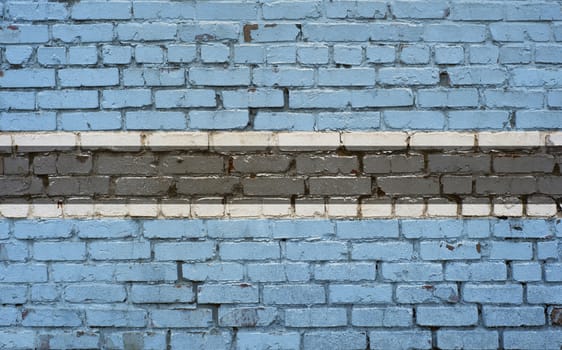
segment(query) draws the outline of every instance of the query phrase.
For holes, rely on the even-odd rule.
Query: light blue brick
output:
[[[439,71],[434,68],[430,68],[392,67],[384,68],[380,69],[378,73],[378,82],[385,85],[435,85],[439,80]]]
[[[477,24],[428,24],[425,28],[423,39],[432,42],[469,42],[467,43],[476,42],[484,42],[486,38],[486,33],[487,29],[485,25]]]
[[[311,271],[308,263],[262,263],[258,264],[247,264],[248,277],[251,281],[258,282],[297,282],[310,281],[311,277]]]
[[[215,21],[222,20],[255,20],[257,16],[258,7],[256,3],[210,1],[196,4],[196,18],[203,20],[211,20]]]
[[[240,23],[234,22],[219,22],[214,21],[210,22],[202,22],[191,24],[183,24],[179,26],[178,34],[181,41],[188,42],[201,42],[219,40],[236,40],[239,38],[240,28]]]
[[[507,265],[503,262],[475,262],[471,263],[457,262],[454,262],[445,264],[445,279],[449,281],[505,281],[507,278]]]
[[[201,60],[206,63],[223,63],[229,61],[230,50],[229,46],[222,44],[206,44],[200,46],[200,50]]]
[[[497,349],[499,345],[499,337],[498,332],[482,330],[437,330],[437,344],[440,349],[457,349],[490,350]]]
[[[2,250],[2,261],[23,261],[27,260],[29,254],[28,252],[29,250],[26,242],[20,241],[11,241],[13,242],[0,243],[0,246]]]
[[[512,272],[514,281],[524,282],[541,281],[542,273],[542,269],[540,263],[512,263]]]
[[[445,116],[442,112],[436,111],[384,111],[383,116],[385,125],[390,129],[417,129],[440,130],[444,129],[445,125]]]
[[[488,110],[484,111],[450,111],[448,114],[448,121],[449,129],[483,130],[488,129],[506,129],[510,124],[509,115],[509,111],[495,111]]]
[[[378,260],[387,261],[408,260],[413,258],[413,245],[408,242],[373,242],[369,243],[357,243],[352,245],[352,260]]]
[[[15,326],[18,319],[19,314],[18,310],[14,307],[9,307],[3,306],[5,307],[0,308],[0,325],[3,326]]]
[[[512,70],[512,85],[526,87],[530,86],[535,87],[558,87],[562,85],[562,71],[554,69],[546,69],[524,68],[516,68]]]
[[[247,284],[243,285],[235,284],[213,284],[206,283],[197,287],[197,300],[199,303],[224,304],[253,303],[257,303],[259,298],[259,291],[257,286]]]
[[[316,130],[359,130],[380,129],[381,112],[348,112],[330,113],[326,112],[317,114],[316,119]]]
[[[514,242],[493,241],[491,244],[490,259],[495,260],[495,259],[504,260],[531,260],[533,255],[532,243],[528,242]]]
[[[135,61],[138,63],[162,63],[164,59],[164,53],[162,48],[158,46],[136,46],[135,49]]]
[[[270,237],[270,222],[267,220],[207,220],[206,225],[209,237],[216,238],[230,239],[231,238],[247,238]]]
[[[35,109],[35,92],[19,91],[0,91],[0,109],[8,110],[12,109],[25,110],[31,110]]]
[[[337,68],[318,68],[318,86],[374,86],[375,82],[375,70],[371,68],[351,68],[347,69]]]
[[[225,69],[221,69],[204,67],[189,68],[189,79],[190,83],[195,85],[218,86],[246,86],[250,84],[250,70],[248,67],[244,67]]]
[[[219,244],[219,253],[221,260],[225,261],[234,260],[276,260],[280,258],[280,248],[277,242],[224,242]]]
[[[532,49],[530,46],[512,45],[505,45],[500,48],[500,54],[499,59],[501,64],[525,64],[531,62]]]
[[[562,112],[558,111],[517,111],[516,114],[516,127],[520,129],[559,129],[562,124]]]
[[[187,91],[177,90],[166,90],[156,91],[154,96],[156,108],[173,108],[196,107],[216,107],[216,96],[214,90],[200,89],[192,89]]]
[[[396,51],[395,47],[391,46],[379,45],[372,45],[366,47],[366,61],[370,63],[390,63],[395,61],[396,55]]]
[[[189,111],[189,127],[192,129],[211,129],[209,130],[218,129],[241,129],[247,126],[249,119],[248,110],[219,110],[217,111]]]
[[[6,46],[4,53],[4,58],[11,64],[22,64],[28,61],[33,53],[33,47],[29,46],[20,45],[16,46]]]
[[[265,62],[265,48],[261,45],[235,45],[234,50],[233,59],[235,63],[246,64],[259,64]]]
[[[371,341],[371,349],[383,350],[392,348],[399,350],[405,350],[414,348],[425,349],[432,349],[432,335],[430,330],[407,330],[405,331],[372,331],[368,334]]]
[[[376,265],[373,263],[338,263],[334,264],[330,264],[314,265],[314,276],[316,280],[337,281],[352,281],[371,280],[375,280],[376,276]]]
[[[341,349],[365,349],[367,341],[365,332],[346,330],[344,331],[319,331],[305,332],[303,340],[303,345],[305,349],[324,349],[328,348]]]
[[[105,42],[109,42],[113,40],[113,24],[107,23],[101,23],[99,24],[54,24],[52,27],[52,35],[53,39],[58,39],[64,42],[69,43],[77,41],[84,43]]]
[[[496,222],[492,225],[493,235],[497,237],[506,238],[547,238],[555,235],[553,226],[549,221],[528,219],[522,220],[512,219],[514,220],[501,220]]]
[[[250,34],[251,42],[258,43],[270,43],[291,42],[295,42],[299,33],[299,29],[296,24],[288,23],[279,23],[275,25],[270,25],[266,24],[262,25],[258,25],[258,28],[251,30]],[[280,46],[283,47],[288,47],[286,46]]]
[[[464,220],[464,232],[468,237],[473,238],[484,238],[490,236],[490,222],[494,222],[487,219],[471,219],[467,220]]]
[[[55,71],[52,69],[19,69],[21,70],[12,69],[3,71],[3,75],[0,79],[0,88],[15,88],[38,87],[54,87],[56,83],[55,80]]]
[[[267,68],[255,68],[253,71],[253,77],[252,81],[255,85],[260,86],[312,86],[314,82],[314,69],[308,69],[286,68],[282,67],[277,69]]]
[[[14,221],[14,236],[19,239],[35,239],[58,238],[69,238],[75,233],[75,224],[73,220],[65,220],[49,219],[47,220],[18,220]]]
[[[117,220],[98,219],[94,220],[77,220],[75,223],[78,235],[81,238],[119,238],[132,237],[136,236],[139,229],[137,222],[129,220]]]
[[[186,63],[193,62],[196,58],[197,54],[196,45],[171,45],[167,47],[167,57],[169,62],[176,63]]]
[[[345,239],[358,239],[381,238],[397,238],[399,234],[399,228],[397,220],[367,220],[353,221],[336,221],[336,236]]]
[[[438,64],[460,64],[464,62],[464,50],[462,46],[435,46],[434,49],[435,62]]]
[[[13,264],[6,264],[0,265],[0,282],[7,283],[30,283],[47,282],[47,265],[37,263],[29,264]]]
[[[254,129],[259,130],[284,130],[307,131],[312,131],[314,128],[315,120],[314,115],[307,113],[276,112],[258,112],[254,120]]]
[[[390,303],[392,299],[392,284],[383,284],[379,283],[377,284],[331,284],[329,287],[329,301],[333,304],[365,304],[386,303]]]
[[[226,331],[218,332],[210,331],[205,333],[195,333],[177,332],[173,332],[170,339],[171,349],[185,349],[187,348],[200,349],[208,348],[211,349],[229,349],[231,345],[231,334]],[[165,338],[163,346],[165,348]]]
[[[39,112],[35,113],[32,112],[28,113],[4,113],[0,114],[0,130],[7,131],[41,131],[56,130],[56,113],[48,112]]]
[[[322,45],[311,45],[307,46],[297,46],[297,59],[299,63],[304,64],[327,64],[329,60],[329,50],[328,46]]]
[[[46,109],[91,109],[99,107],[98,93],[97,91],[89,90],[58,90],[56,91],[42,91],[37,94],[38,107]]]
[[[27,297],[28,287],[24,285],[4,285],[0,287],[0,302],[3,304],[23,304],[27,301]]]
[[[354,65],[358,65],[362,63],[363,57],[363,51],[361,46],[341,45],[334,45],[334,51],[333,55],[334,61],[337,64]]]
[[[106,45],[102,47],[102,56],[104,64],[130,64],[132,57],[132,47],[127,46]]]
[[[297,332],[290,332],[286,331],[280,332],[269,332],[261,333],[254,331],[239,331],[236,336],[237,346],[241,349],[263,349],[269,347],[275,347],[281,349],[300,349],[300,341],[301,335]]]
[[[83,65],[87,65],[96,64],[98,60],[98,54],[96,46],[77,46],[75,47],[70,47],[68,50],[68,63],[70,64]]]
[[[393,307],[368,308],[366,307],[354,307],[352,310],[352,325],[362,327],[408,327],[412,325],[413,319],[413,312],[411,308]]]
[[[266,47],[266,62],[269,64],[275,64],[296,63],[296,46],[292,45],[275,45]]]
[[[495,64],[498,62],[499,52],[499,47],[492,45],[474,45],[469,47],[469,59],[470,63],[477,64]]]
[[[554,259],[558,259],[562,254],[562,244],[560,247],[560,251],[558,250],[559,242],[557,241],[546,241],[544,242],[537,242],[537,257],[539,260]]]
[[[312,327],[336,327],[345,326],[347,323],[347,314],[345,308],[329,308],[326,307],[322,308],[294,309],[285,309],[285,326],[290,327],[301,327],[305,328]]]
[[[535,62],[540,63],[561,63],[562,61],[561,54],[562,56],[562,45],[555,45],[549,44],[551,45],[537,45],[535,49],[536,50],[535,55]]]
[[[562,264],[558,263],[549,263],[544,265],[544,267],[545,281],[550,282],[562,282]]]
[[[263,14],[263,18],[268,20],[275,19],[293,19],[316,18],[320,17],[320,3],[311,1],[276,1],[274,2],[264,3],[262,7]]]
[[[502,68],[490,67],[477,67],[472,66],[468,67],[456,67],[448,69],[451,85],[500,85],[504,83],[507,77],[506,70]]]
[[[183,277],[184,278],[191,281],[241,281],[244,277],[244,265],[236,263],[229,263],[222,262],[218,263],[194,263],[184,264],[182,269]]]
[[[117,38],[121,41],[148,41],[171,40],[175,39],[177,28],[176,24],[168,23],[145,23],[128,23],[118,24],[116,30]]]
[[[60,115],[60,127],[62,130],[75,131],[102,130],[116,130],[121,128],[121,112],[73,112],[71,113],[64,113]]]
[[[376,18],[380,19],[386,17],[387,8],[386,3],[382,2],[358,1],[340,1],[336,2],[330,2],[325,4],[328,18],[337,18],[341,19],[348,18]]]
[[[419,306],[416,310],[416,319],[418,324],[424,326],[468,326],[475,325],[478,321],[478,310],[476,305],[464,305],[462,306]]]
[[[459,301],[459,295],[457,285],[452,283],[448,284],[441,283],[433,284],[429,284],[397,284],[395,296],[397,302],[403,304],[418,304],[425,303],[423,304],[434,303],[455,303]]]
[[[283,90],[278,89],[261,88],[263,89],[250,89],[230,91],[222,91],[223,105],[226,109],[236,108],[259,107],[284,107],[284,99]]]
[[[103,90],[102,95],[101,104],[104,109],[115,109],[129,107],[141,107],[146,106],[152,104],[151,90],[147,89],[118,89],[113,90]]]
[[[26,2],[13,2],[6,4],[7,17],[16,20],[29,20],[33,21],[48,20],[63,20],[68,18],[68,12],[66,4],[62,3],[54,3],[40,2],[36,3]]]
[[[35,346],[36,335],[35,331],[20,329],[8,329],[0,331],[0,346],[1,346],[7,349],[14,349],[19,348],[23,349],[28,348],[34,348]]]
[[[326,220],[274,220],[271,224],[271,230],[273,238],[278,239],[289,238],[287,239],[296,238],[301,238],[324,237],[333,235],[335,232],[335,227],[333,222]]]
[[[123,1],[115,1],[111,3],[107,3],[102,6],[95,2],[74,3],[71,10],[71,18],[79,20],[104,19],[129,19],[131,16],[131,3]]]
[[[188,324],[192,327],[200,328],[209,327],[212,323],[212,310],[208,309],[189,310],[183,309],[162,309],[158,310],[153,310],[150,315],[154,327],[159,328],[174,328],[181,324]]]
[[[10,232],[10,222],[6,220],[0,220],[0,239],[5,239],[9,238]]]
[[[287,242],[286,247],[286,259],[294,261],[328,261],[347,260],[348,253],[346,244],[342,242],[322,241],[317,242]]]
[[[45,43],[49,41],[49,35],[48,26],[44,25],[39,25],[35,24],[31,25],[23,24],[17,24],[17,31],[7,30],[2,30],[0,33],[0,44],[9,44],[32,43]]]
[[[413,238],[438,238],[459,237],[463,235],[463,221],[459,220],[443,220],[426,219],[422,220],[402,220],[401,225],[403,236],[410,239]]]
[[[142,1],[142,2],[133,2],[133,12],[135,18],[152,19],[156,18],[161,19],[193,19],[195,15],[195,7],[193,3],[170,3],[159,1]]]
[[[462,291],[463,300],[467,302],[474,302],[483,304],[488,303],[522,304],[523,298],[523,287],[519,284],[465,284]]]
[[[479,97],[477,89],[465,88],[458,88],[454,89],[438,89],[418,90],[418,105],[421,107],[475,107],[479,105]]]
[[[132,130],[185,130],[187,125],[187,118],[183,112],[172,112],[136,111],[134,112],[127,112],[125,118],[125,125],[127,129]]]
[[[411,46],[406,46],[401,50],[400,57],[400,62],[407,64],[428,64],[430,57],[430,50],[429,46],[425,45],[409,45]]]
[[[148,220],[142,222],[143,232],[143,236],[146,238],[200,238],[206,236],[206,229],[205,222],[201,220]]]
[[[419,282],[436,281],[443,281],[443,270],[441,264],[435,263],[407,262],[402,263],[382,263],[382,275],[383,279],[391,281]]]

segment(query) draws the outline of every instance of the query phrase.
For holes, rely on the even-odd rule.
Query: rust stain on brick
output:
[[[31,310],[25,309],[23,310],[22,311],[22,320],[26,320],[25,319],[28,315],[30,311]]]
[[[9,25],[8,24],[7,29],[12,30],[18,30],[19,28],[18,26],[14,25]]]
[[[277,24],[265,24],[265,26],[263,27],[268,28],[272,28],[277,26]]]
[[[562,326],[562,308],[553,308],[550,316],[552,324],[553,325]]]
[[[251,32],[252,30],[256,30],[259,28],[258,24],[246,24],[243,29],[244,41],[245,42],[250,42],[252,41]]]
[[[4,75],[4,71],[0,70],[0,77],[3,77]]]
[[[452,245],[448,244],[447,243],[446,248],[451,251],[455,249],[456,248]]]
[[[435,290],[435,287],[431,285],[423,285],[422,288],[427,290],[431,291]]]
[[[476,245],[476,251],[479,253],[481,253],[481,245],[482,244],[478,243]]]
[[[253,285],[246,283],[242,283],[241,282],[240,287],[245,288],[251,287]]]

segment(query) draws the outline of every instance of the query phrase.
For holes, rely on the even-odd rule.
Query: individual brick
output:
[[[398,303],[414,304],[431,303],[455,303],[459,301],[459,294],[457,286],[454,284],[429,284],[401,284],[396,287],[395,298]]]
[[[371,179],[369,178],[334,177],[316,177],[308,179],[309,189],[310,193],[314,195],[352,195],[371,194]]]
[[[454,262],[445,264],[445,279],[451,281],[475,281],[479,282],[488,281],[505,281],[507,278],[507,268],[505,262],[476,262],[470,263]]]
[[[356,331],[335,331],[331,332],[325,331],[320,331],[316,332],[306,332],[303,339],[304,348],[322,348],[331,347],[355,349],[365,349],[367,341],[365,332]]]
[[[462,306],[418,306],[416,309],[416,321],[418,325],[427,326],[466,326],[475,325],[478,321],[478,311],[476,305],[464,305]]]
[[[244,271],[243,265],[235,263],[192,263],[184,264],[182,270],[183,278],[190,281],[240,281],[243,279]]]
[[[347,174],[356,172],[359,167],[359,163],[357,157],[353,156],[315,156],[303,155],[296,157],[296,169],[297,173],[302,174],[325,173],[331,173],[333,174],[338,173]]]
[[[385,303],[390,303],[392,299],[392,286],[389,284],[369,284],[353,285],[333,284],[329,286],[329,301],[333,304],[362,304]]]
[[[439,182],[437,178],[428,177],[430,178],[411,176],[383,176],[377,178],[377,184],[380,188],[383,191],[387,194],[413,194],[417,195],[438,194],[440,190]]]
[[[275,321],[275,319],[278,313],[276,308],[270,307],[248,307],[226,306],[220,306],[218,316],[220,326],[242,327],[268,326]]]
[[[299,327],[303,328],[318,327],[332,327],[345,326],[347,323],[347,314],[345,308],[327,308],[322,308],[292,309],[285,309],[285,325],[288,327]]]
[[[304,194],[305,190],[305,182],[303,178],[272,177],[257,177],[253,178],[246,178],[242,179],[241,183],[244,193],[249,196],[266,196],[270,195],[281,196],[288,196],[298,194]]]
[[[398,331],[392,330],[394,331],[371,331],[369,334],[369,338],[371,342],[371,349],[383,350],[384,349],[392,348],[404,350],[416,347],[422,349],[432,349],[432,340],[431,331],[427,330],[412,330]]]
[[[258,287],[247,284],[238,285],[216,284],[203,284],[197,288],[197,299],[198,303],[217,304],[255,303],[258,303]]]
[[[343,260],[347,257],[347,248],[345,244],[340,242],[287,242],[286,251],[286,255],[287,259],[297,261],[320,261]]]
[[[298,305],[320,304],[325,303],[326,299],[324,288],[319,285],[265,285],[263,289],[263,302],[266,304]]]
[[[440,348],[447,349],[461,348],[466,349],[496,349],[499,345],[499,336],[497,332],[485,330],[437,330],[437,343]]]
[[[150,313],[150,317],[152,324],[155,328],[178,328],[182,325],[188,324],[193,327],[200,328],[208,327],[213,324],[212,317],[212,310],[208,309],[197,309],[193,310],[185,309],[155,309]]]
[[[522,285],[518,284],[493,285],[491,284],[465,284],[462,291],[463,299],[468,302],[474,302],[483,304],[492,303],[521,304],[523,299],[523,289]]]
[[[309,265],[305,263],[258,263],[247,265],[249,279],[258,282],[296,282],[309,281],[311,277]]]
[[[116,26],[116,32],[117,38],[121,41],[142,41],[144,42],[149,41],[172,40],[176,37],[177,28],[177,24],[167,23],[121,23]]]
[[[410,262],[406,263],[382,263],[382,277],[387,280],[394,281],[406,281],[410,282],[421,281],[439,281],[443,280],[443,270],[441,264],[431,263],[421,263]]]
[[[291,159],[289,156],[281,155],[245,155],[241,156],[236,156],[232,157],[233,161],[233,171],[244,173],[285,173],[289,168],[291,163]]]
[[[536,326],[545,325],[545,313],[543,307],[533,306],[507,307],[485,306],[483,308],[483,320],[486,327],[507,327]]]
[[[178,193],[185,194],[192,194],[211,195],[215,194],[222,195],[229,193],[233,193],[239,185],[239,179],[235,177],[208,178],[202,177],[181,177],[176,181],[176,186]]]

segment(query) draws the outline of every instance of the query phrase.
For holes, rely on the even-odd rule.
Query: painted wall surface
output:
[[[562,225],[560,221],[562,146],[562,1],[389,0],[207,1],[36,1],[0,1],[0,349],[300,349],[560,349],[562,345]]]

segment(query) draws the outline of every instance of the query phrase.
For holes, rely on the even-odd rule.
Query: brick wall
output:
[[[559,215],[562,191],[562,5],[560,1],[348,1],[314,0],[292,1],[37,1],[7,0],[0,2],[0,216],[0,349],[404,349],[561,349],[562,343],[562,230]]]

